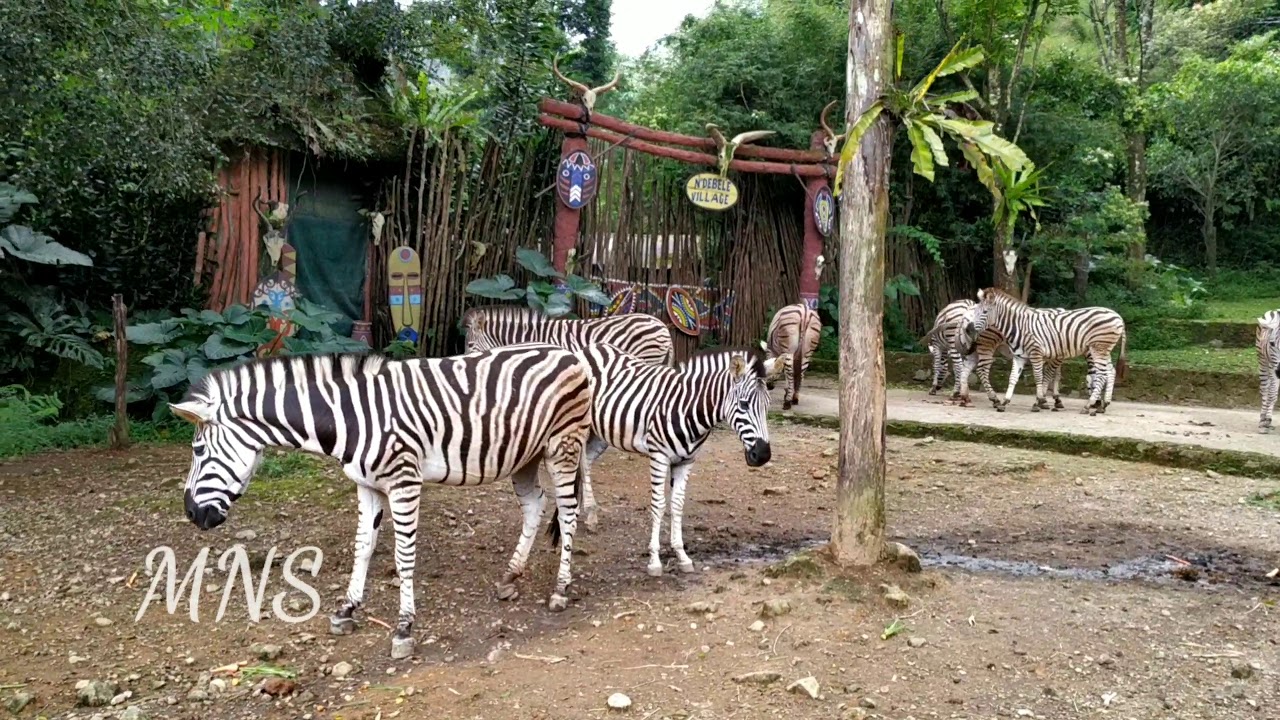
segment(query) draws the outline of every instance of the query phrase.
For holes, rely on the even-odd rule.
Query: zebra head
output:
[[[724,402],[731,407],[725,408],[731,424],[743,444],[746,464],[752,467],[762,466],[772,458],[767,423],[767,411],[770,401],[766,378],[773,369],[776,359],[765,359],[759,355],[734,353],[730,359],[729,372],[732,384]]]
[[[488,317],[477,308],[467,312],[463,320],[463,329],[465,337],[465,349],[467,353],[492,350],[502,345],[491,331]]]
[[[224,522],[232,502],[241,497],[262,459],[262,445],[253,441],[233,425],[219,421],[217,400],[192,392],[184,402],[169,405],[174,414],[196,426],[192,444],[192,462],[185,485],[184,502],[187,517],[201,529],[208,530]]]
[[[1257,319],[1256,340],[1256,345],[1261,356],[1269,358],[1280,356],[1280,311],[1269,311]]]

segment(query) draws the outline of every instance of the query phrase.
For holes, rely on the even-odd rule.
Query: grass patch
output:
[[[302,499],[319,502],[334,507],[344,506],[349,496],[356,492],[355,484],[343,476],[335,460],[319,457],[306,452],[277,450],[268,452],[257,472],[242,503],[255,507],[264,505],[275,506],[280,503]]]
[[[1280,512],[1280,490],[1264,493],[1257,493],[1249,497],[1248,502],[1252,505],[1276,512]]]
[[[1253,348],[1234,348],[1188,347],[1174,350],[1131,350],[1129,356],[1131,365],[1135,367],[1148,367],[1184,370],[1229,373],[1254,374],[1257,372],[1257,351]]]
[[[1077,456],[1087,452],[1100,457],[1201,471],[1212,470],[1219,473],[1258,478],[1280,479],[1280,457],[1259,453],[1219,449],[1174,443],[1154,442],[1123,438],[1078,435],[954,424],[937,424],[890,420],[887,424],[887,434],[913,438],[932,437],[942,440],[982,443],[1014,448],[1045,451]],[[769,422],[800,424],[830,429],[839,429],[839,418],[797,414],[785,417],[771,412]]]
[[[1208,302],[1205,319],[1232,321],[1251,324],[1255,324],[1258,317],[1271,310],[1280,309],[1280,297],[1274,297],[1228,300],[1213,300]]]
[[[823,569],[816,558],[810,552],[802,552],[791,556],[780,562],[770,566],[763,571],[767,577],[774,578],[816,579],[824,575]]]

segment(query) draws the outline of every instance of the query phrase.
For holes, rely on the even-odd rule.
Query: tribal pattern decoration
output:
[[[681,285],[658,285],[648,286],[635,282],[596,277],[595,281],[612,300],[608,306],[590,304],[589,313],[594,317],[599,317],[638,313],[647,314],[669,319],[680,327],[681,332],[693,335],[709,331],[725,330],[731,326],[734,296],[732,290],[716,288],[708,280],[703,286]],[[673,315],[674,311],[669,303],[673,298],[673,291],[680,295],[679,310],[682,320],[677,323]],[[684,317],[696,317],[696,324],[684,319]]]
[[[598,181],[598,171],[591,157],[581,150],[572,152],[561,159],[557,180],[557,193],[562,202],[568,207],[575,210],[583,207],[593,199],[596,193]]]

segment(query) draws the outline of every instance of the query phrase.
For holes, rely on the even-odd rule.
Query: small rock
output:
[[[928,641],[923,637],[913,636],[908,639],[908,645],[912,648],[920,648],[926,645]]]
[[[148,719],[139,706],[132,706],[127,708],[118,715],[118,720],[146,720]]]
[[[256,539],[257,533],[251,529],[244,529],[235,533],[234,537],[239,540],[250,541]]]
[[[904,608],[908,606],[910,602],[910,597],[895,584],[881,584],[880,587],[883,596],[887,602],[896,607]]]
[[[1218,479],[1222,477],[1220,474],[1212,470],[1206,470],[1205,473],[1206,476],[1211,479]]]
[[[916,381],[927,381],[931,379],[933,375],[932,371],[927,369],[921,369],[914,372],[912,377]]]
[[[745,684],[768,685],[781,679],[781,673],[772,671],[757,671],[735,676],[733,679],[734,683]]]
[[[765,496],[778,496],[786,494],[787,490],[786,486],[778,486],[774,487],[767,487],[761,492]]]
[[[811,477],[815,479],[820,480],[825,479],[828,475],[828,470],[825,468],[817,468],[811,471]]]
[[[860,701],[860,705],[865,708],[874,709],[878,706],[876,702],[873,698],[865,697]]]
[[[282,646],[273,644],[258,643],[251,646],[250,650],[260,661],[273,661],[279,657],[282,651]]]
[[[1254,673],[1254,669],[1251,664],[1242,662],[1237,662],[1232,664],[1231,671],[1231,677],[1237,679],[1248,679],[1252,677]]]
[[[869,713],[864,708],[858,707],[847,708],[842,716],[842,720],[865,720],[869,717]]]
[[[112,697],[110,704],[113,706],[119,705],[131,698],[133,694],[129,689]]]
[[[1106,654],[1101,654],[1096,661],[1099,666],[1106,667],[1111,667],[1115,665],[1115,659]]]
[[[226,691],[228,687],[228,684],[226,680],[222,678],[215,678],[208,683],[208,689],[211,694],[221,693]]]
[[[767,599],[763,602],[759,613],[762,618],[770,618],[779,617],[790,613],[792,609],[788,600],[781,598]]]
[[[632,702],[628,696],[622,693],[614,693],[608,697],[607,702],[608,707],[615,710],[626,710],[631,706]]]
[[[94,619],[95,624],[101,627],[106,627],[111,625],[114,623],[111,619],[104,616],[100,616]]]
[[[714,613],[720,606],[719,602],[697,601],[690,604],[686,607],[686,611],[691,614],[699,614]]]
[[[18,691],[13,694],[6,703],[6,707],[12,714],[17,715],[28,705],[34,700],[34,695],[28,692]]]
[[[193,688],[187,693],[186,698],[188,701],[197,702],[203,701],[208,699],[208,693],[204,689],[198,688]]]
[[[335,664],[331,670],[331,675],[336,678],[343,679],[354,673],[354,668],[350,663],[343,661]]]
[[[289,679],[277,677],[270,677],[263,682],[262,689],[264,693],[273,697],[281,697],[293,694],[297,688],[297,683]]]
[[[0,592],[0,602],[6,602],[10,601],[11,597],[10,593],[6,591],[7,592]]]
[[[766,627],[765,623],[761,620],[755,620],[749,627],[749,631],[756,633],[762,632]]]
[[[907,572],[918,573],[922,570],[921,561],[917,553],[909,547],[897,542],[887,542],[885,546],[884,557]]]
[[[77,704],[89,707],[99,707],[108,705],[116,694],[119,686],[112,682],[97,680],[82,681],[76,685],[77,697]]]
[[[819,696],[819,684],[815,677],[810,676],[797,680],[786,687],[789,692],[801,693],[802,692],[806,694],[812,699],[817,699]]]

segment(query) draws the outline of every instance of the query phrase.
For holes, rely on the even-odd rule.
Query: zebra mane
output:
[[[983,301],[990,299],[994,300],[998,304],[1016,309],[1023,308],[1030,309],[1033,307],[1023,302],[1020,298],[1001,289],[991,287],[978,291]]]
[[[463,326],[469,326],[474,319],[481,317],[492,320],[497,319],[524,324],[539,324],[549,322],[563,321],[565,318],[552,317],[541,311],[532,308],[510,305],[491,305],[471,308],[466,311],[463,316]]]
[[[732,347],[714,347],[695,350],[689,357],[677,364],[677,369],[682,370],[692,366],[700,359],[719,359],[723,362],[727,362],[730,355],[745,354],[751,369],[756,377],[762,378],[766,376],[764,351],[757,346],[734,346]],[[724,356],[723,360],[717,356]]]
[[[267,371],[268,378],[275,375],[269,371],[278,366],[284,366],[287,377],[296,377],[299,373],[313,378],[321,368],[332,368],[336,377],[345,379],[360,376],[369,377],[380,373],[391,359],[384,355],[373,353],[319,353],[313,354],[278,356],[266,358],[256,358],[212,371],[191,385],[183,398],[183,402],[198,399],[210,400],[213,396],[212,386],[221,386],[224,380],[233,374],[239,375],[244,382],[252,377],[255,368],[260,367]]]

